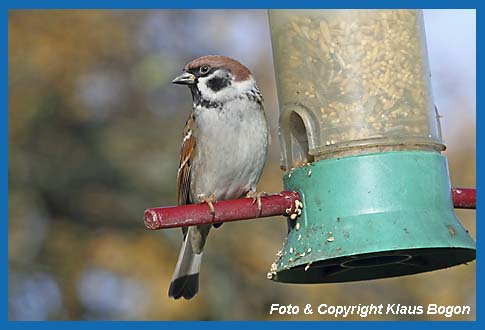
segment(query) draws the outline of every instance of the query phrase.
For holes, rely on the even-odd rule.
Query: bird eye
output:
[[[209,72],[210,68],[208,65],[204,65],[200,67],[200,72],[201,74],[205,74]]]

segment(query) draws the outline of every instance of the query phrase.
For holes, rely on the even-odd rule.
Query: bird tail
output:
[[[182,246],[173,276],[168,293],[169,297],[176,299],[183,297],[186,299],[191,299],[198,293],[199,287],[199,276],[200,268],[203,252],[198,254],[193,251],[190,236],[191,227],[189,227]]]

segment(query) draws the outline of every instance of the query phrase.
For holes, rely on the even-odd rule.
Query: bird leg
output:
[[[199,195],[198,198],[200,203],[205,203],[209,206],[210,210],[210,214],[213,216],[215,215],[215,211],[213,203],[215,203],[217,200],[216,196],[213,194],[212,194],[208,197],[207,197],[204,195]]]
[[[253,203],[254,205],[257,201],[258,208],[257,206],[258,213],[258,216],[261,215],[262,207],[262,200],[261,202],[262,197],[266,196],[267,194],[266,192],[262,192],[250,191],[246,194],[246,198],[251,198],[253,199]]]

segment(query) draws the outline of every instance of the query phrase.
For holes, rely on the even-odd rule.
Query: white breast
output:
[[[256,102],[249,102],[245,100],[235,99],[226,103],[222,109],[212,109],[202,108],[196,109],[196,120],[198,129],[195,136],[197,141],[196,150],[191,176],[191,198],[193,202],[197,201],[199,195],[209,196],[214,193],[218,200],[238,198],[245,194],[250,190],[254,190],[263,170],[266,156],[268,141],[268,131],[264,113],[260,104]]]

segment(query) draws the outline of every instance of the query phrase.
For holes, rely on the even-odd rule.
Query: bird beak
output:
[[[195,75],[192,74],[188,72],[185,72],[172,80],[172,83],[176,84],[187,85],[194,84],[194,83],[196,79]]]

